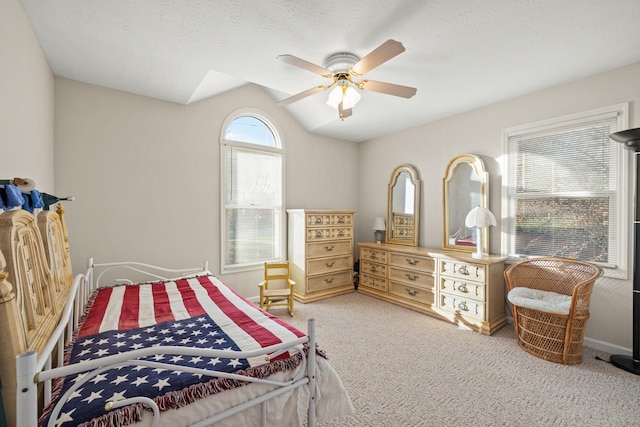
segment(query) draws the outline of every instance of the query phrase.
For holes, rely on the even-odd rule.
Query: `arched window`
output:
[[[265,261],[284,260],[284,194],[283,190],[284,152],[280,136],[272,122],[261,113],[251,110],[243,110],[234,113],[228,117],[223,126],[221,138],[221,204],[222,208],[221,219],[221,264],[223,272],[240,271],[262,266]]]

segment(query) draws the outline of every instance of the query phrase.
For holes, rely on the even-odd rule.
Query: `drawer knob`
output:
[[[336,263],[332,262],[328,262],[324,265],[326,265],[326,267],[331,267]]]
[[[377,259],[378,257],[377,258],[377,253],[372,253],[370,256],[371,259]]]
[[[325,246],[325,250],[328,251],[332,251],[334,248],[334,246]]]
[[[468,307],[466,303],[466,302],[463,301],[458,304],[458,309],[465,311],[469,311]]]
[[[317,217],[316,220],[316,224],[321,224],[322,222],[322,221],[321,217]]]
[[[417,291],[412,289],[405,288],[406,292],[411,296],[415,296],[417,295]]]
[[[459,273],[464,275],[468,275],[470,274],[466,266],[463,266],[458,269]]]
[[[462,284],[458,286],[458,291],[464,293],[468,293],[469,291],[465,284]]]
[[[418,275],[415,275],[407,273],[406,276],[408,280],[412,281],[416,281],[419,277]]]
[[[334,280],[333,278],[328,278],[323,281],[327,284],[331,284]]]
[[[344,232],[345,231],[341,230],[338,232],[338,236],[340,237],[343,237],[344,236]]]
[[[339,217],[338,222],[338,223],[343,224],[345,221],[344,217]]]
[[[322,232],[320,231],[316,231],[316,237],[318,238],[322,237]]]
[[[419,261],[415,259],[408,259],[407,257],[406,262],[410,265],[417,265]]]
[[[378,270],[375,266],[371,266],[370,269],[370,271],[374,273],[378,272]]]

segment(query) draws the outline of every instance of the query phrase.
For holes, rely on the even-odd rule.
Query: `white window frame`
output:
[[[286,238],[285,169],[286,162],[284,144],[282,135],[276,123],[270,117],[260,110],[251,108],[244,108],[232,112],[224,121],[221,129],[220,140],[220,234],[220,249],[221,273],[233,273],[263,269],[264,261],[279,262],[285,259]],[[226,173],[225,150],[229,146],[279,154],[281,155],[281,202],[279,210],[279,229],[277,234],[279,241],[275,241],[277,258],[258,262],[235,265],[227,265],[228,240],[225,222],[226,208]],[[250,116],[262,121],[271,131],[274,137],[276,147],[271,147],[261,144],[254,144],[226,139],[226,131],[230,124],[236,119],[243,116]]]
[[[510,137],[525,134],[531,134],[559,130],[564,127],[585,122],[592,122],[601,118],[611,117],[615,116],[617,131],[628,129],[629,103],[623,103],[591,110],[533,123],[504,129],[502,133],[503,154],[502,168],[503,172],[502,199],[502,210],[503,214],[502,225],[501,247],[503,256],[513,256],[513,249],[515,245],[515,217],[509,210],[511,205],[509,198],[509,180],[508,142]],[[617,194],[617,215],[615,229],[610,232],[611,242],[614,246],[617,254],[616,264],[598,264],[603,268],[605,277],[620,279],[628,279],[629,275],[628,263],[630,230],[629,225],[628,179],[629,161],[628,151],[619,143],[611,142],[611,163],[615,162],[616,177],[612,177],[612,185]]]

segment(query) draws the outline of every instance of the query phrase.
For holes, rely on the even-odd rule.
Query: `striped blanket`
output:
[[[99,289],[94,294],[76,336],[66,351],[66,363],[81,363],[86,360],[112,355],[141,348],[159,346],[183,346],[227,350],[251,351],[304,336],[302,332],[257,307],[211,275],[206,275],[170,281],[132,285],[123,285]],[[139,421],[143,409],[139,404],[107,412],[104,408],[105,402],[140,396],[152,397],[161,410],[182,407],[198,399],[232,388],[242,386],[244,382],[134,364],[130,366],[107,370],[93,377],[70,395],[55,422],[56,426],[70,426],[125,425]],[[264,357],[252,359],[228,359],[158,354],[145,358],[153,361],[228,372],[234,372],[256,377],[265,377],[277,372],[296,368],[301,362],[301,355],[285,353],[266,364]],[[57,384],[54,395],[61,396],[86,374],[66,377]],[[55,399],[41,418],[41,424],[47,425]]]

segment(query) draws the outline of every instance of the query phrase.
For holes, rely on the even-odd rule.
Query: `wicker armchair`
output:
[[[509,292],[507,297],[512,304],[515,329],[519,346],[529,353],[545,360],[569,365],[582,363],[582,352],[585,326],[590,315],[589,311],[590,299],[595,280],[602,275],[602,270],[593,264],[576,260],[556,258],[535,258],[513,263],[504,273]]]

